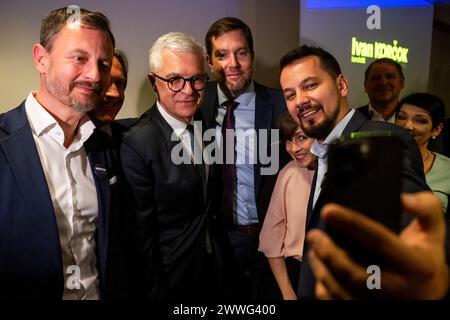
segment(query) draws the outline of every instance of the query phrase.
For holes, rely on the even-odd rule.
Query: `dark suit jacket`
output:
[[[365,117],[366,115],[366,118],[370,120],[371,118],[370,114],[369,113],[369,105],[367,104],[365,105],[360,107],[355,110],[357,110],[361,112]]]
[[[58,229],[51,198],[43,170],[25,111],[25,102],[20,106],[0,116],[0,268],[0,287],[2,288],[0,296],[10,299],[61,299],[64,287],[63,269]],[[88,155],[97,190],[99,210],[97,223],[96,242],[97,257],[101,294],[103,298],[116,297],[114,289],[123,289],[119,273],[122,273],[110,263],[118,261],[113,256],[110,241],[116,230],[117,205],[115,201],[119,194],[120,176],[115,184],[110,185],[110,179],[116,175],[118,157],[109,151],[110,143],[103,133],[96,130],[85,143],[85,149]],[[106,171],[95,169],[102,168]]]
[[[155,105],[143,114],[136,124],[124,138],[121,150],[122,162],[126,176],[131,186],[135,205],[133,217],[135,226],[135,244],[137,249],[135,265],[136,271],[135,291],[138,297],[155,300],[168,300],[199,301],[213,298],[207,287],[214,281],[208,276],[212,271],[211,256],[206,249],[208,235],[214,237],[214,233],[210,227],[211,223],[212,199],[209,189],[214,183],[214,171],[210,165],[207,193],[205,199],[201,178],[194,164],[174,164],[171,159],[171,151],[180,141],[171,141],[172,129],[159,112]]]
[[[343,135],[348,135],[353,132],[362,131],[391,131],[397,134],[401,138],[403,145],[402,191],[411,193],[430,189],[426,185],[421,158],[416,142],[412,138],[407,131],[395,125],[385,122],[368,120],[363,114],[357,110],[343,131]],[[305,243],[299,281],[298,294],[299,298],[308,299],[314,298],[314,294],[315,280],[308,262],[308,245]],[[324,224],[320,216],[320,210],[328,202],[327,195],[327,186],[325,182],[313,210],[312,207],[313,191],[311,193],[308,205],[308,212],[306,226],[306,232],[313,228],[324,229]],[[315,175],[311,190],[315,190],[316,179]],[[404,221],[404,226],[408,221]]]
[[[120,146],[123,137],[126,132],[136,123],[138,119],[136,118],[128,118],[124,119],[116,120],[110,124],[111,129],[112,137],[116,145]]]
[[[254,83],[256,97],[255,104],[255,130],[277,128],[276,124],[279,117],[283,112],[287,110],[284,96],[280,90],[269,88],[255,82]],[[276,181],[277,175],[261,175],[261,169],[263,166],[258,156],[257,162],[254,166],[254,175],[255,197],[257,204],[257,212],[260,224],[263,222],[270,200],[273,189]],[[207,84],[204,101],[201,107],[201,111],[205,120],[207,128],[215,128],[216,124],[215,120],[219,106],[217,88],[217,81],[212,81]],[[275,141],[271,141],[269,137],[266,154],[270,155],[270,143],[278,143],[279,163],[279,170],[291,159],[285,150],[285,146]]]

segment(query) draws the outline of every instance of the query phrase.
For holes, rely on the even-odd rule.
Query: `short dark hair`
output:
[[[397,70],[401,78],[404,79],[404,75],[403,73],[402,66],[397,62],[389,58],[382,58],[375,60],[366,68],[365,73],[364,83],[366,83],[368,78],[369,73],[372,67],[376,64],[380,64],[382,63],[389,64],[396,67]]]
[[[117,48],[115,48],[114,51],[114,57],[118,59],[119,63],[121,64],[122,70],[123,73],[125,78],[128,79],[128,61],[126,56],[124,52]]]
[[[430,114],[432,121],[432,128],[435,129],[437,125],[444,122],[445,116],[445,107],[444,103],[442,99],[432,94],[428,93],[413,93],[400,100],[397,106],[396,116],[397,116],[401,106],[404,104],[408,104],[416,106],[424,110]]]
[[[235,30],[242,30],[245,36],[250,51],[252,55],[254,54],[253,43],[253,39],[251,31],[247,24],[246,24],[241,20],[237,18],[233,17],[225,17],[216,21],[211,25],[206,34],[205,39],[205,44],[207,53],[210,57],[212,54],[212,38],[217,37],[227,32]]]
[[[290,140],[295,133],[297,129],[299,126],[292,117],[288,111],[284,111],[279,117],[277,121],[277,126],[280,130],[281,137],[280,138],[282,143],[285,145],[286,141]]]
[[[75,13],[73,7],[64,7],[51,11],[42,21],[40,35],[40,43],[47,51],[51,51],[55,35],[62,30],[64,26],[70,18],[73,18]],[[82,24],[102,31],[108,34],[111,39],[113,47],[115,46],[115,41],[108,18],[103,14],[99,12],[93,12],[79,7],[80,19]]]
[[[325,50],[319,47],[310,46],[306,45],[302,45],[293,50],[289,52],[281,58],[280,63],[280,70],[291,64],[296,61],[311,56],[315,56],[319,58],[322,68],[330,75],[335,78],[342,74],[341,69],[337,61],[334,56]]]

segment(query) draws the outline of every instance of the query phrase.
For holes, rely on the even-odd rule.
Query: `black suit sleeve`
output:
[[[159,229],[157,223],[155,204],[153,198],[154,181],[148,160],[144,160],[141,154],[130,144],[123,142],[121,149],[121,156],[123,168],[126,178],[132,189],[133,207],[129,222],[130,230],[135,231],[130,233],[132,247],[135,247],[133,266],[135,273],[133,277],[133,287],[138,298],[143,298],[153,300],[165,300],[167,289],[167,282],[164,275],[163,260],[159,240]]]

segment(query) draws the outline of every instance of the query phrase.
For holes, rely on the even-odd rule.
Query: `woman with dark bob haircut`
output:
[[[442,132],[445,113],[445,107],[443,101],[437,96],[427,93],[413,93],[402,99],[398,104],[395,123],[409,131],[416,141],[422,156],[423,163],[423,167],[427,183],[431,189],[440,200],[442,204],[443,212],[446,211],[448,203],[448,196],[450,192],[450,159],[439,153],[430,151],[430,143]]]
[[[281,135],[281,140],[292,159],[279,173],[271,198],[260,235],[259,250],[267,257],[272,271],[282,294],[283,299],[288,300],[297,299],[296,292],[305,235],[305,227],[308,203],[312,182],[317,164],[317,158],[309,151],[314,139],[307,136],[286,110],[279,118],[278,125]]]

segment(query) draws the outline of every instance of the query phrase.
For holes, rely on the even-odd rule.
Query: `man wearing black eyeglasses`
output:
[[[204,95],[204,89],[208,79],[204,65],[205,60],[203,47],[193,38],[183,33],[173,32],[162,36],[155,42],[150,50],[149,80],[157,96],[156,104],[143,114],[123,140],[121,155],[124,172],[131,186],[135,205],[133,212],[130,235],[134,237],[132,247],[136,250],[133,269],[135,290],[137,298],[189,302],[214,300],[215,276],[213,261],[213,238],[215,234],[210,225],[210,216],[212,200],[209,186],[214,182],[213,171],[203,159],[202,126],[196,115]]]

